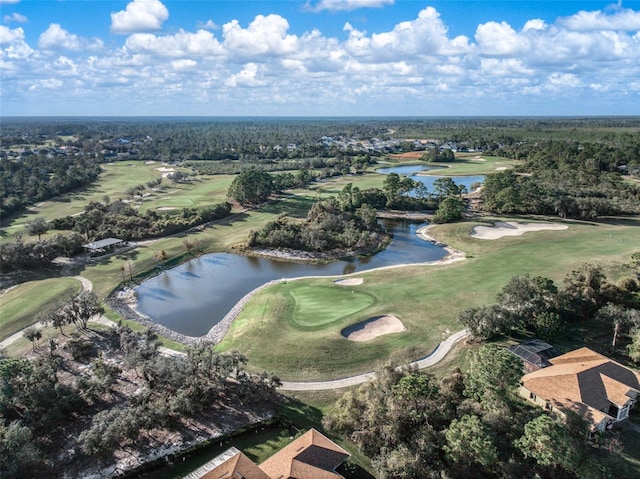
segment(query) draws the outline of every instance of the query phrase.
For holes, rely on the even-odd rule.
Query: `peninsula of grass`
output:
[[[21,284],[7,291],[0,296],[0,340],[3,340],[21,330],[35,323],[49,311],[57,309],[69,296],[78,294],[82,290],[82,285],[78,280],[71,278],[51,278],[46,280],[32,281]]]
[[[491,241],[471,238],[472,227],[483,223],[474,221],[438,226],[431,231],[434,237],[470,255],[465,261],[447,265],[398,267],[361,273],[363,284],[349,288],[375,299],[371,305],[311,330],[299,325],[301,319],[294,320],[299,295],[295,289],[329,288],[333,279],[305,279],[274,285],[259,292],[245,307],[218,348],[222,350],[237,349],[248,357],[251,368],[273,372],[284,380],[310,380],[333,379],[375,370],[390,359],[399,363],[428,355],[440,341],[461,328],[457,321],[458,312],[469,307],[491,304],[501,287],[514,275],[528,274],[551,278],[560,286],[565,275],[585,262],[600,264],[609,279],[613,280],[633,274],[626,265],[636,245],[640,243],[640,218],[619,218],[596,223],[584,222],[567,222],[568,230],[530,232],[518,237],[507,237]],[[354,343],[342,337],[339,331],[344,327],[382,314],[393,314],[400,319],[406,328],[405,332],[381,336],[369,342]],[[534,221],[534,218],[507,218],[513,221]],[[324,307],[332,309],[330,297]],[[558,222],[558,218],[540,219]],[[332,316],[340,317],[339,311],[334,311]]]

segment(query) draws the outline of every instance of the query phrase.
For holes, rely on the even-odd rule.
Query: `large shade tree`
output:
[[[242,205],[254,205],[266,201],[274,189],[273,177],[268,173],[253,166],[243,170],[232,182],[228,190],[228,196]]]

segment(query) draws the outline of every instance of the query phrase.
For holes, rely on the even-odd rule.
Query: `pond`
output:
[[[442,178],[447,176],[425,175],[417,174],[424,171],[442,170],[442,167],[426,165],[405,165],[407,166],[402,166],[383,168],[377,170],[378,173],[386,174],[395,173],[407,176],[414,180],[419,181],[425,185],[429,193],[435,193],[434,183],[438,178]],[[480,175],[475,175],[473,176],[448,176],[458,185],[462,185],[466,187],[468,191],[472,191],[471,186],[475,183],[482,183],[484,180],[484,176]]]
[[[418,237],[416,231],[426,224],[385,219],[380,221],[393,235],[393,241],[385,250],[369,257],[343,260],[327,264],[301,264],[262,258],[255,258],[226,253],[215,253],[196,258],[146,281],[137,288],[138,311],[157,322],[181,334],[198,337],[204,335],[228,313],[242,297],[259,286],[276,279],[315,276],[335,276],[392,265],[429,262],[444,258],[447,253],[445,249]]]

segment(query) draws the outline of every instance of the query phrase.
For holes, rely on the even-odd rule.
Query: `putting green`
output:
[[[304,328],[320,328],[363,310],[374,303],[375,299],[371,295],[343,287],[303,285],[288,290],[294,302],[292,322],[297,326]]]

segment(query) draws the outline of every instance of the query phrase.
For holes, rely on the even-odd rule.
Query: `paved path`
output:
[[[376,372],[372,372],[363,374],[335,380],[312,382],[293,382],[283,381],[280,389],[290,391],[314,391],[340,389],[361,384],[375,378]],[[412,362],[410,366],[415,366],[421,369],[431,366],[441,361],[451,349],[453,345],[468,335],[468,330],[462,330],[453,334],[439,344],[433,352],[425,358]],[[20,331],[0,342],[0,348],[5,348],[23,336],[23,331]],[[92,291],[93,286],[90,280],[80,276],[72,276],[76,279],[81,282],[84,291]],[[109,326],[115,326],[114,322],[102,315],[90,319],[91,321],[103,324]],[[160,347],[160,352],[165,355],[176,356],[180,356],[185,354],[165,347]],[[42,328],[46,326],[44,323],[40,322],[33,325],[37,328]]]
[[[284,381],[280,389],[290,391],[314,391],[338,389],[358,385],[375,378],[376,372],[371,372],[342,379],[316,382],[288,382]],[[421,369],[434,365],[443,359],[450,350],[454,344],[461,340],[469,334],[467,330],[462,330],[455,333],[439,344],[433,352],[428,356],[422,359],[412,362],[410,366],[416,366]]]

